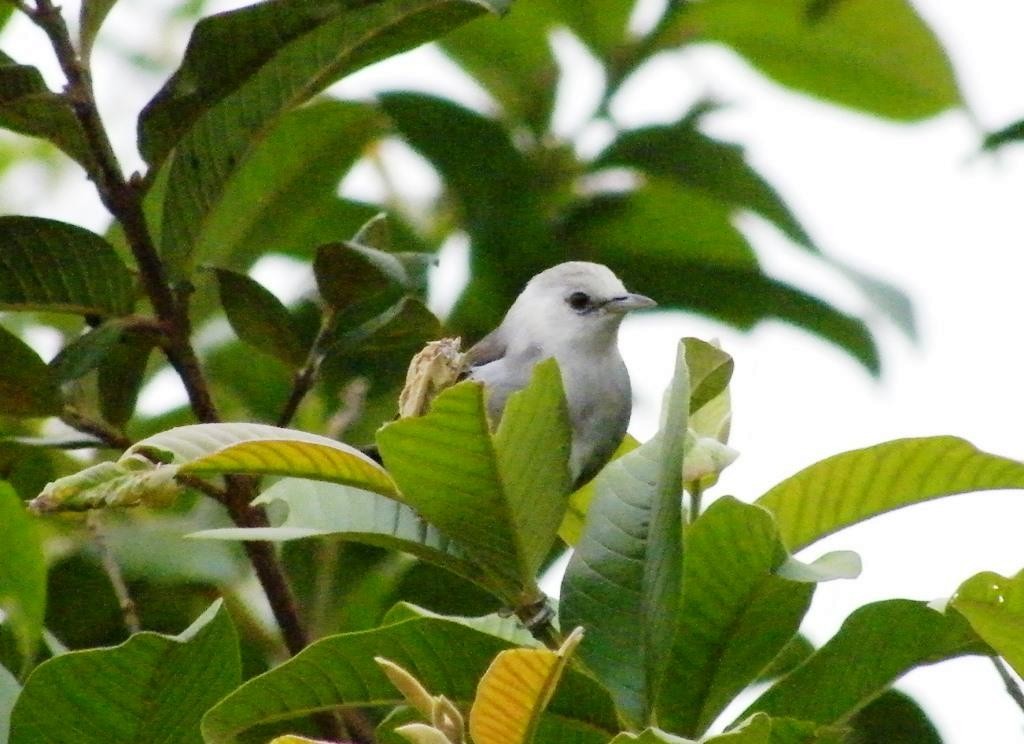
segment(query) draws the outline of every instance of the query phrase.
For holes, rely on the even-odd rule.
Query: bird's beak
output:
[[[607,309],[613,312],[626,313],[634,310],[652,308],[657,306],[657,302],[648,297],[640,294],[632,293],[611,298],[605,305]]]

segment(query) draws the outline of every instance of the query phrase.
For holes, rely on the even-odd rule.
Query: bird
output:
[[[487,412],[493,426],[497,426],[509,396],[529,384],[535,364],[553,357],[559,366],[572,430],[569,469],[574,488],[586,483],[607,463],[624,438],[631,415],[632,401],[630,377],[618,347],[618,330],[625,315],[631,311],[655,307],[657,303],[648,297],[627,291],[621,280],[606,265],[572,260],[549,268],[531,278],[497,327],[467,351],[468,379],[482,382],[487,392]]]

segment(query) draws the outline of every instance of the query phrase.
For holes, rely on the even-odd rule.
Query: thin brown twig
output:
[[[75,430],[95,437],[105,446],[113,449],[126,450],[133,444],[132,440],[121,432],[104,422],[89,418],[71,406],[65,406],[60,416],[61,421]]]
[[[324,346],[327,339],[334,331],[336,324],[336,314],[331,307],[326,307],[316,336],[310,348],[303,366],[295,374],[291,391],[284,407],[276,422],[279,427],[287,427],[295,415],[301,403],[316,382],[325,354]]]
[[[141,625],[135,603],[131,597],[119,565],[110,550],[103,535],[98,511],[92,510],[87,514],[86,523],[99,554],[101,564],[109,580],[120,607],[125,626],[130,635],[141,632]]]
[[[1008,694],[1021,710],[1024,711],[1024,691],[1008,670],[1002,660],[997,655],[990,658],[997,672],[1001,678]]]

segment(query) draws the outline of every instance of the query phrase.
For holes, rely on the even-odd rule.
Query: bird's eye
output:
[[[577,291],[570,294],[566,301],[573,310],[580,311],[587,309],[590,304],[590,298],[585,292]]]

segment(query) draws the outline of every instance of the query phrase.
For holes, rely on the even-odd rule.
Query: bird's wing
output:
[[[469,367],[477,367],[501,359],[505,355],[507,348],[507,343],[502,332],[502,328],[500,326],[479,341],[466,352]]]

